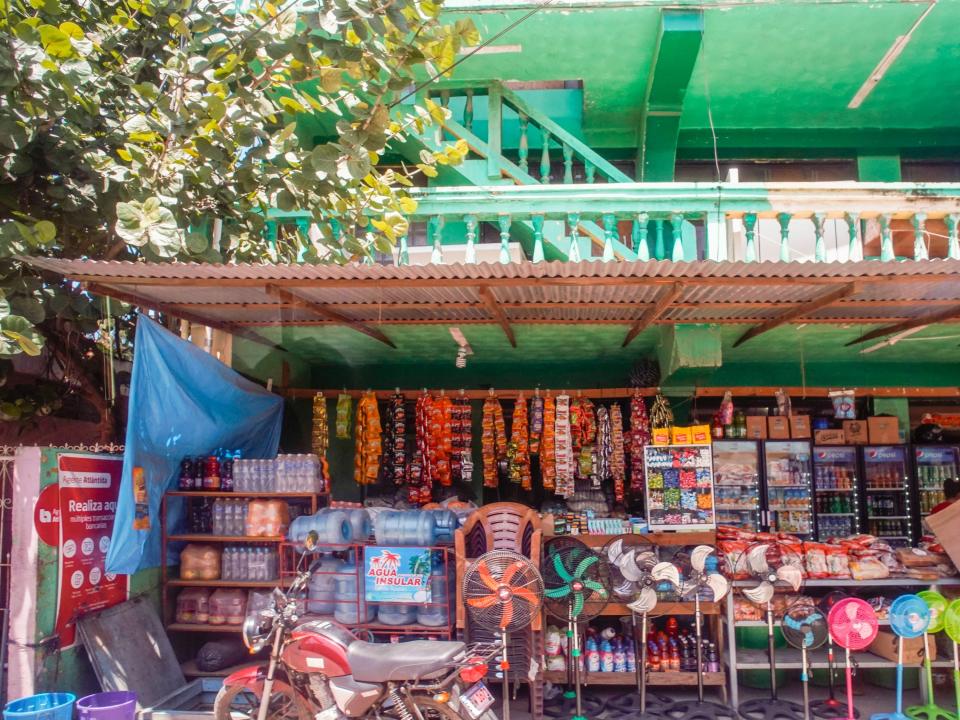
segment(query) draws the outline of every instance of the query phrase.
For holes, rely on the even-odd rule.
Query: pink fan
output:
[[[854,720],[853,690],[850,652],[867,648],[878,635],[878,622],[875,610],[866,602],[858,598],[847,597],[841,600],[832,607],[828,616],[828,627],[833,640],[841,647],[845,648],[845,666],[848,715],[846,720]]]

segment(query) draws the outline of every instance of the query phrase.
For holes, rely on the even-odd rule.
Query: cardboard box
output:
[[[746,435],[747,439],[756,440],[762,440],[767,438],[767,416],[746,416]]]
[[[897,417],[891,416],[876,416],[867,419],[869,439],[871,444],[895,444],[900,442],[899,425],[899,421]]]
[[[775,440],[786,439],[790,439],[790,429],[789,418],[785,416],[772,416],[768,418],[768,437]]]
[[[669,445],[671,442],[671,428],[653,428],[651,431],[651,443],[654,445]]]
[[[867,444],[869,441],[867,422],[860,420],[845,420],[843,423],[843,430],[845,437],[846,444]]]
[[[843,430],[833,429],[822,429],[814,431],[814,443],[817,445],[841,445],[845,444],[845,436]]]
[[[810,416],[800,415],[795,415],[789,417],[790,427],[790,434],[792,439],[809,439],[811,436],[811,427]]]
[[[881,629],[873,642],[868,649],[874,654],[894,662],[898,661],[898,644],[901,638],[891,631]],[[904,666],[920,666],[924,660],[923,646],[924,637],[922,636],[917,638],[903,639],[904,647]],[[932,662],[937,659],[937,649],[934,635],[927,635],[927,647]]]
[[[691,443],[698,445],[707,445],[711,444],[711,426],[707,424],[700,425],[694,425],[689,428],[691,435]]]
[[[936,538],[938,543],[942,546],[956,567],[960,568],[960,502],[954,502],[949,506],[937,513],[928,516],[925,521]]]
[[[681,427],[675,426],[670,429],[671,445],[689,445],[692,441],[692,433],[690,427]]]

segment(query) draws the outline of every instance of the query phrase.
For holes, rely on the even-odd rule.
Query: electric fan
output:
[[[594,718],[603,711],[604,703],[599,698],[583,697],[581,685],[580,664],[581,655],[579,625],[597,616],[608,603],[609,569],[607,560],[580,541],[570,537],[562,536],[549,539],[544,545],[542,566],[543,572],[545,607],[550,615],[567,623],[568,653],[567,667],[568,679],[572,674],[573,690],[564,692],[560,703],[544,708],[544,713],[552,717],[566,716],[572,708],[574,720],[585,720],[584,707]]]
[[[957,705],[957,717],[960,717],[960,649],[958,649],[958,643],[960,643],[960,598],[950,602],[944,615],[944,628],[948,637],[950,638],[953,644],[953,671],[956,701]]]
[[[810,705],[810,709],[816,717],[826,720],[835,720],[848,717],[850,710],[844,703],[836,698],[836,687],[834,646],[832,638],[828,632],[827,643],[828,689],[828,698],[814,701]],[[828,617],[830,611],[835,604],[847,597],[845,593],[838,591],[833,591],[826,594],[816,605],[822,614]],[[853,709],[854,718],[859,718],[859,710]]]
[[[784,614],[781,623],[781,629],[785,639],[791,646],[801,651],[801,678],[803,693],[803,720],[809,720],[810,716],[808,658],[808,651],[819,648],[827,641],[828,635],[827,620],[823,613],[814,605],[807,603],[793,603]]]
[[[896,682],[896,712],[875,714],[871,716],[871,720],[909,720],[903,712],[903,680],[904,658],[904,639],[917,638],[925,632],[929,624],[930,618],[930,611],[923,599],[913,594],[907,594],[899,597],[893,602],[889,610],[889,619],[891,628],[898,637],[898,656]]]
[[[830,633],[836,643],[845,649],[845,669],[848,712],[847,720],[854,720],[853,705],[853,682],[850,652],[864,649],[870,645],[878,633],[878,623],[875,611],[868,603],[858,598],[847,597],[836,603],[829,612],[828,625]]]
[[[606,717],[610,720],[640,720],[645,717],[661,715],[663,709],[670,703],[670,699],[647,692],[646,682],[647,646],[646,642],[648,613],[653,610],[658,601],[656,587],[663,582],[668,582],[676,590],[679,586],[679,572],[670,562],[657,562],[657,555],[652,546],[625,546],[622,539],[616,539],[605,545],[604,550],[609,562],[613,593],[619,599],[626,601],[631,613],[634,641],[639,650],[639,657],[636,667],[637,694],[624,694],[609,699],[606,705]],[[637,614],[641,614],[641,627],[638,634]]]
[[[502,675],[503,701],[502,718],[509,720],[509,686],[508,679],[509,663],[507,657],[508,633],[529,626],[541,608],[543,593],[543,582],[534,564],[524,556],[511,551],[495,550],[482,555],[469,567],[464,577],[462,590],[466,608],[473,622],[484,629],[500,633],[503,647],[500,668]]]
[[[736,713],[730,708],[715,702],[704,701],[703,676],[701,594],[708,594],[713,602],[720,602],[729,590],[729,584],[725,577],[718,572],[718,559],[713,546],[701,545],[695,547],[690,553],[680,552],[673,558],[680,572],[681,578],[680,592],[681,598],[693,598],[694,604],[697,668],[697,700],[687,700],[675,702],[666,708],[665,714],[674,720],[717,720],[721,718],[736,718]]]
[[[743,589],[743,595],[755,604],[765,607],[768,636],[768,653],[770,664],[770,696],[766,698],[757,698],[745,701],[737,708],[744,720],[802,720],[806,709],[798,703],[778,698],[776,678],[776,659],[774,629],[774,617],[772,601],[775,594],[775,588],[778,583],[786,584],[795,592],[800,590],[803,578],[802,572],[798,567],[787,563],[788,549],[779,543],[763,543],[750,546],[745,551],[746,567],[755,582],[754,586]]]
[[[905,714],[914,720],[956,720],[953,714],[936,705],[934,694],[931,659],[928,653],[924,652],[924,665],[927,686],[926,699],[926,704],[909,707]],[[943,629],[947,603],[946,599],[938,592],[930,590],[917,592],[917,596],[923,600],[930,610],[930,619],[928,627],[924,632],[924,651],[928,647],[929,640],[928,635],[936,633]]]

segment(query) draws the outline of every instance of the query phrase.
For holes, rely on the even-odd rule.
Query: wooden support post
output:
[[[743,221],[746,239],[745,258],[745,262],[757,262],[756,231],[757,216],[756,213],[746,213],[743,217]]]
[[[595,184],[596,167],[590,162],[585,160],[584,165],[585,174],[586,182],[589,184]]]
[[[914,260],[929,260],[929,253],[926,242],[925,229],[926,214],[922,212],[915,212],[912,218],[912,223],[914,230]]]
[[[636,218],[633,223],[633,236],[634,245],[633,249],[636,254],[639,261],[650,261],[650,251],[648,237],[649,227],[649,217],[647,212],[638,212]]]
[[[509,245],[511,237],[510,234],[510,228],[512,223],[512,219],[510,215],[502,214],[498,216],[498,224],[501,242],[500,247],[499,260],[501,264],[509,264],[511,261]]]
[[[481,286],[478,291],[480,298],[490,313],[496,320],[501,327],[512,347],[516,348],[517,344],[513,329],[505,312],[490,288],[486,286]]]
[[[543,230],[544,220],[544,215],[535,214],[531,216],[531,223],[533,227],[534,235],[534,247],[532,259],[534,263],[544,262]]]
[[[466,226],[466,238],[467,242],[465,252],[465,264],[476,264],[476,247],[475,247],[478,223],[476,215],[469,214],[464,216],[464,222]]]
[[[735,341],[734,347],[738,347],[749,340],[792,321],[803,317],[851,296],[857,293],[860,289],[857,283],[850,284],[827,292],[808,302],[785,311],[774,317],[752,328]]]
[[[960,317],[960,304],[951,306],[941,311],[928,314],[895,324],[873,330],[847,343],[847,347],[863,343],[878,338],[894,334],[915,328],[955,319]]]
[[[683,283],[676,282],[666,286],[661,290],[653,304],[648,307],[630,329],[621,346],[626,347],[642,332],[660,317],[666,310],[683,292]]]
[[[404,234],[399,239],[398,261],[397,265],[404,266],[410,265],[409,264],[408,236]]]
[[[467,89],[466,92],[463,119],[464,126],[469,132],[473,133],[474,111],[474,91],[471,89]]]
[[[778,214],[777,217],[780,227],[780,249],[779,258],[781,262],[790,262],[789,232],[789,226],[792,216],[790,213],[783,212]]]
[[[655,235],[654,256],[656,260],[664,260],[666,255],[664,236],[664,218],[654,218]]]
[[[582,260],[579,247],[579,221],[580,217],[579,213],[570,213],[567,220],[570,232],[570,249],[568,255],[568,262],[578,262]]]
[[[814,260],[817,262],[825,262],[826,258],[824,234],[824,227],[826,216],[824,213],[813,213],[812,220],[814,227],[815,237]]]

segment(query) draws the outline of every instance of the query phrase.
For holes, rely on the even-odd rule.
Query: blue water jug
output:
[[[447,625],[449,616],[449,595],[445,575],[430,575],[431,600],[429,605],[422,605],[417,608],[417,622],[422,625],[435,627]]]
[[[363,509],[349,509],[347,513],[352,532],[352,541],[359,543],[365,542],[373,533],[373,528],[369,513]]]
[[[302,543],[312,529],[318,533],[318,542],[322,544],[347,544],[351,542],[353,536],[352,529],[347,513],[342,510],[324,509],[313,515],[301,516],[297,518],[291,523],[288,533],[288,541]]]
[[[341,576],[336,579],[336,607],[334,611],[334,616],[337,621],[346,625],[356,624],[362,622],[371,622],[376,615],[376,610],[375,606],[367,604],[364,598],[358,595],[358,588],[356,576],[351,577]]]
[[[413,605],[393,604],[380,604],[377,613],[378,620],[381,624],[388,625],[409,625],[417,622],[417,606]]]
[[[336,589],[336,581],[341,575],[344,562],[331,556],[325,556],[316,567],[308,585],[307,612],[324,615],[332,615],[335,609]]]
[[[436,522],[433,512],[414,510],[412,511],[392,511],[382,512],[377,515],[375,525],[376,542],[380,545],[415,546],[431,546],[435,544],[436,536]]]
[[[455,513],[446,509],[439,509],[430,511],[434,515],[435,523],[435,540],[441,542],[453,542],[455,530],[459,527],[459,520]]]

